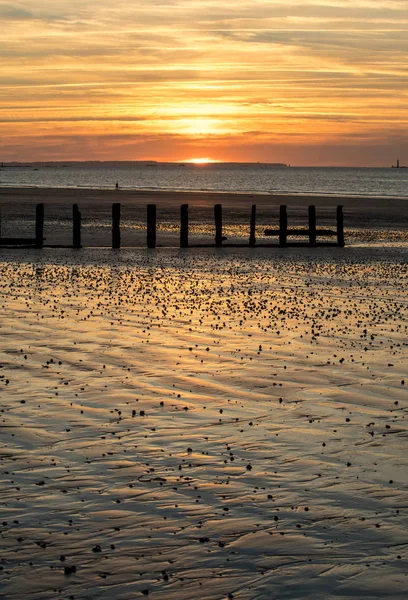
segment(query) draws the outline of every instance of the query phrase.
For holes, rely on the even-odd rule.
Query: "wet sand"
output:
[[[0,596],[9,599],[131,599],[147,597],[162,600],[277,599],[406,598],[408,594],[407,388],[408,254],[407,248],[359,246],[342,249],[232,250],[85,250],[1,251],[0,268],[0,355],[1,517]]]
[[[72,203],[78,203],[82,216],[82,241],[85,246],[109,246],[111,242],[111,205],[115,202],[121,202],[122,246],[146,246],[146,207],[148,203],[157,203],[158,246],[178,246],[180,204],[189,203],[191,240],[197,243],[212,243],[214,239],[214,227],[213,206],[220,202],[223,206],[224,232],[230,242],[248,242],[251,204],[257,204],[257,239],[261,242],[272,240],[263,236],[264,229],[278,226],[279,204],[288,205],[289,226],[305,226],[307,222],[307,207],[312,204],[316,205],[318,226],[334,228],[335,224],[336,205],[344,205],[344,221],[347,243],[398,241],[408,241],[408,199],[388,198],[316,196],[227,194],[190,192],[176,192],[72,189],[0,188],[0,209],[2,216],[2,236],[33,236],[35,204],[42,201],[45,205],[45,235],[47,244],[72,244]]]
[[[4,206],[10,203],[25,204],[64,202],[71,204],[75,202],[95,204],[121,202],[125,205],[129,204],[138,203],[143,206],[150,202],[162,207],[169,207],[178,206],[182,203],[187,203],[192,206],[206,206],[211,207],[217,203],[223,203],[228,206],[238,207],[255,203],[261,207],[268,206],[278,206],[282,204],[306,207],[312,203],[319,207],[335,207],[340,204],[347,208],[356,208],[365,206],[373,210],[382,210],[386,207],[391,212],[399,212],[405,206],[404,215],[408,214],[408,199],[374,197],[364,196],[354,197],[326,195],[302,195],[227,193],[193,191],[139,191],[120,189],[105,190],[73,188],[22,188],[0,187],[0,203]]]

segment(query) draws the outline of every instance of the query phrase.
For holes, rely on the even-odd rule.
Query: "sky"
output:
[[[375,1],[365,0],[158,0],[27,0],[0,2],[0,57],[0,161],[79,160],[186,160],[202,156],[221,161],[282,162],[294,165],[332,165],[389,166],[397,160],[408,165],[408,0]]]

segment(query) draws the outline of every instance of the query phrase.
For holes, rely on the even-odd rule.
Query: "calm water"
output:
[[[139,190],[188,190],[285,194],[330,194],[335,195],[408,197],[408,169],[376,168],[310,168],[300,167],[282,168],[259,164],[214,164],[204,165],[157,163],[151,165],[132,163],[109,165],[102,163],[96,166],[87,164],[59,165],[18,168],[4,167],[0,169],[0,187],[26,186],[31,187],[112,189],[118,181],[120,188]]]

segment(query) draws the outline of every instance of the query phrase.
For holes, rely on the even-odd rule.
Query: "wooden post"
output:
[[[189,233],[189,222],[188,205],[183,203],[180,208],[180,248],[187,248],[189,245],[189,239],[188,241]]]
[[[35,230],[36,248],[40,249],[43,248],[44,232],[44,205],[45,204],[41,203],[36,205],[36,213]]]
[[[256,239],[255,233],[256,229],[256,205],[252,205],[251,211],[250,226],[250,230],[249,245],[253,247],[254,245],[255,247]]]
[[[337,238],[338,246],[343,248],[345,244],[344,237],[343,214],[343,206],[338,204],[337,209]]]
[[[221,247],[222,245],[222,205],[218,204],[214,206],[215,228],[215,243],[216,247]]]
[[[312,246],[316,246],[316,210],[314,205],[312,205],[308,207],[309,232],[309,244]]]
[[[73,248],[82,248],[81,241],[81,214],[78,208],[78,204],[74,204],[73,207]]]
[[[112,249],[116,249],[120,248],[121,244],[120,222],[121,210],[121,203],[114,203],[112,206]]]
[[[280,207],[279,226],[279,246],[284,247],[286,246],[287,242],[287,209],[286,205],[281,205]]]
[[[148,204],[147,207],[147,248],[156,248],[156,204]]]

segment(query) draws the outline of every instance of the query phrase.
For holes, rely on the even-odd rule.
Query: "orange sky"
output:
[[[184,160],[195,156],[222,160],[283,162],[302,165],[389,165],[398,158],[408,164],[408,1],[322,0],[276,2],[272,0],[157,0],[71,0],[67,3],[54,0],[0,1],[1,32],[0,51],[2,57],[0,103],[1,160],[129,160],[133,159]]]

